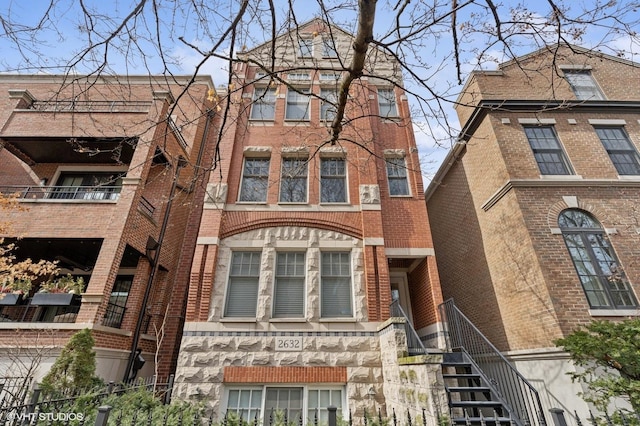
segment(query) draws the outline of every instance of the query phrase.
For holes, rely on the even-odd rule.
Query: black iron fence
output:
[[[25,402],[32,384],[32,377],[2,377],[0,380],[0,409],[2,409],[13,406],[25,404]]]
[[[0,425],[7,426],[58,425],[83,425],[101,404],[110,397],[142,390],[153,392],[154,397],[164,404],[170,403],[173,389],[173,375],[163,380],[154,376],[146,379],[139,379],[132,383],[127,383],[116,384],[112,382],[105,387],[67,394],[64,392],[53,395],[47,395],[36,385],[27,399],[13,399],[14,403],[0,406]],[[127,423],[134,425],[138,423]]]
[[[536,390],[516,369],[488,340],[475,326],[455,305],[451,298],[439,306],[442,319],[445,325],[447,351],[461,351],[467,354],[472,362],[490,385],[498,392],[499,396],[507,405],[513,416],[517,416],[517,423],[531,425],[545,425],[546,423],[540,398]]]

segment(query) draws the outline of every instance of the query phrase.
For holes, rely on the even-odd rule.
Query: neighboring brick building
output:
[[[327,126],[335,112],[331,104],[320,99],[334,100],[343,75],[341,61],[348,65],[353,37],[338,28],[329,28],[316,19],[275,40],[277,80],[266,74],[272,57],[269,43],[238,55],[242,62],[236,66],[230,93],[230,111],[221,146],[219,169],[211,174],[191,275],[187,316],[176,375],[176,396],[204,400],[219,414],[228,410],[241,412],[245,418],[268,416],[271,408],[290,409],[290,419],[312,419],[316,407],[324,418],[328,404],[351,408],[378,407],[401,393],[394,328],[398,321],[389,320],[392,299],[397,299],[425,344],[436,348],[439,327],[437,311],[441,295],[425,205],[418,155],[410,121],[409,108],[395,60],[374,49],[370,50],[364,77],[353,82],[345,117],[354,120],[344,127],[341,142],[330,146]],[[419,395],[431,414],[431,386],[435,381],[435,370],[418,385],[425,388]],[[415,392],[412,409],[421,410]]]
[[[211,111],[213,90],[211,78],[199,78],[184,92],[190,77],[172,77],[170,82],[163,77],[91,77],[32,75],[1,75],[0,85],[0,193],[18,195],[21,210],[2,211],[3,219],[11,223],[9,238],[20,237],[15,252],[18,258],[57,260],[63,272],[83,277],[88,284],[81,299],[66,305],[41,305],[28,298],[14,306],[0,300],[0,371],[5,375],[15,376],[22,373],[13,362],[25,354],[46,354],[36,375],[42,377],[57,354],[56,350],[42,350],[52,345],[59,350],[76,330],[90,328],[96,341],[98,373],[104,380],[123,380],[139,316],[143,322],[138,346],[147,362],[141,374],[149,377],[153,372],[157,330],[164,324],[164,336],[159,352],[158,373],[166,377],[175,361],[184,312],[189,270],[192,262],[205,187],[200,182],[207,179],[217,133]],[[161,243],[158,265],[145,312],[140,312],[152,269],[151,262],[158,251],[154,243]]]
[[[582,389],[565,374],[575,368],[552,342],[594,319],[619,319],[638,315],[638,295],[640,291],[640,190],[640,114],[640,65],[576,47],[552,46],[501,65],[497,71],[474,71],[462,92],[457,110],[463,128],[459,141],[444,161],[426,193],[444,298],[453,298],[458,307],[508,356],[539,391],[545,408],[563,408],[568,414],[588,412],[586,405],[577,395]]]

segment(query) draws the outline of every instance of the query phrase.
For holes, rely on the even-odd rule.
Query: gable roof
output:
[[[595,57],[616,62],[635,67],[640,67],[640,64],[623,58],[608,54],[595,50],[568,43],[554,43],[556,44],[547,45],[537,50],[499,64],[498,67],[500,70],[518,63],[543,55],[554,54],[562,49],[567,49],[572,52],[579,55],[585,55],[588,57]]]
[[[321,32],[320,30],[326,27],[330,27],[332,31],[337,30],[349,37],[354,37],[353,34],[334,24],[329,24],[319,17],[315,17],[295,27],[284,33],[275,37],[276,45],[278,40],[282,39],[289,36],[294,32],[306,34],[304,33],[310,34],[316,32]],[[273,43],[273,40],[268,40],[250,49],[239,52],[238,55],[248,55],[266,47]],[[316,29],[308,29],[314,25],[316,25]]]

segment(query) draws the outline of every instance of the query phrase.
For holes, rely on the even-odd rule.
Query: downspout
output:
[[[123,382],[128,382],[130,378],[131,370],[137,355],[137,347],[139,342],[144,316],[150,295],[154,279],[159,267],[160,253],[168,225],[173,200],[178,181],[180,170],[188,164],[184,157],[179,156],[175,168],[174,176],[158,239],[155,249],[154,257],[152,261],[152,269],[148,279],[134,332],[128,361],[123,378]]]

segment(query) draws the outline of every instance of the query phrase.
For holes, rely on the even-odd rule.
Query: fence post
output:
[[[174,376],[175,375],[171,374],[168,379],[167,388],[164,398],[164,404],[169,404],[171,401],[172,394],[172,390],[174,383]]]
[[[552,408],[548,410],[551,414],[553,422],[555,426],[567,426],[567,424],[566,420],[564,416],[564,410],[563,410],[559,408]]]
[[[95,426],[106,426],[109,416],[110,412],[112,408],[111,406],[102,406],[98,407],[98,413],[96,419]]]
[[[40,396],[41,390],[39,386],[39,383],[35,383],[34,387],[30,402],[29,403],[26,408],[25,413],[26,414],[25,419],[29,419],[29,423],[31,419],[31,414],[33,414],[37,405]]]
[[[337,424],[337,407],[333,406],[329,406],[327,407],[328,415],[328,426],[336,426]]]

